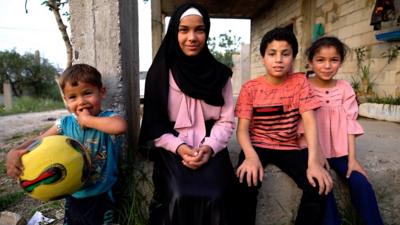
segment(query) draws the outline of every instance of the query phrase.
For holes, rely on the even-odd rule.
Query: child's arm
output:
[[[351,134],[349,134],[348,137],[348,146],[349,150],[348,161],[348,169],[346,175],[347,178],[349,178],[352,172],[352,171],[356,171],[362,174],[366,177],[368,177],[367,173],[363,167],[359,163],[356,158],[355,141],[355,135]]]
[[[82,127],[87,128],[93,128],[108,134],[115,135],[121,134],[125,132],[127,127],[126,122],[123,118],[119,116],[105,117],[98,117],[90,115],[89,111],[85,109],[77,115],[78,122]]]
[[[6,160],[7,173],[10,177],[14,178],[18,178],[21,174],[22,176],[23,166],[21,160],[22,155],[28,152],[26,148],[36,140],[47,136],[54,135],[58,134],[57,127],[58,126],[54,125],[52,127],[47,130],[37,137],[28,140],[23,143],[15,148],[11,150],[7,153]]]
[[[249,135],[249,130],[250,120],[244,119],[239,118],[238,122],[237,133],[237,138],[240,145],[244,153],[245,157],[244,161],[242,163],[238,168],[236,173],[239,179],[242,184],[245,174],[248,186],[253,186],[251,185],[257,186],[258,181],[262,182],[264,171],[263,167],[257,154],[251,143]]]
[[[316,182],[315,184],[314,177],[318,181],[319,189],[319,193],[321,194],[323,193],[328,194],[331,190],[333,186],[333,182],[331,177],[329,173],[324,169],[320,163],[321,155],[320,151],[318,147],[317,132],[317,127],[313,109],[301,114],[303,120],[305,135],[308,145],[308,162],[307,177],[310,184],[314,187],[316,187]]]
[[[349,153],[348,158],[348,169],[346,175],[348,179],[353,171],[358,171],[366,177],[368,176],[366,172],[356,159],[356,148],[355,137],[364,133],[364,132],[360,124],[356,121],[358,116],[358,105],[355,92],[354,91],[349,83],[341,80],[340,83],[343,88],[344,92],[343,101],[343,107],[347,115],[347,121],[348,143],[348,149]]]

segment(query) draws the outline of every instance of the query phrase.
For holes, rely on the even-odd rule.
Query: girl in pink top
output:
[[[356,159],[356,154],[355,137],[364,133],[363,129],[357,121],[358,111],[358,106],[355,94],[351,86],[347,81],[333,79],[346,56],[347,46],[335,37],[322,37],[314,42],[306,52],[309,64],[316,76],[308,78],[315,95],[321,101],[321,107],[316,110],[316,116],[318,127],[319,142],[323,153],[328,160],[330,167],[336,171],[339,177],[343,178],[349,186],[352,202],[366,225],[383,225],[373,188],[368,180],[366,171]],[[337,225],[341,224],[341,220],[336,205],[333,194],[328,196],[324,225]]]

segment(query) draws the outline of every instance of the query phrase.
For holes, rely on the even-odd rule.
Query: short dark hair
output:
[[[71,86],[77,86],[79,82],[83,82],[91,84],[99,88],[103,87],[101,79],[101,75],[99,71],[95,68],[89,65],[85,64],[76,64],[67,68],[62,74],[59,80],[59,83],[62,90],[64,90],[65,87],[68,82]]]
[[[343,62],[346,56],[349,49],[349,47],[342,42],[336,37],[332,36],[326,36],[318,39],[312,43],[310,47],[306,50],[306,55],[308,60],[311,61],[316,53],[323,47],[334,47],[341,58],[342,63]]]
[[[260,44],[260,52],[262,57],[264,57],[266,49],[268,46],[268,44],[275,40],[278,41],[284,41],[288,42],[291,46],[293,55],[293,58],[295,58],[298,52],[298,44],[297,39],[293,32],[293,31],[287,28],[277,27],[267,32],[263,37]]]

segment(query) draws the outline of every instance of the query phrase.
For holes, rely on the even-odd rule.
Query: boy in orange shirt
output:
[[[324,161],[319,151],[316,130],[316,122],[313,109],[320,107],[318,100],[314,97],[304,74],[298,73],[291,73],[294,59],[298,51],[298,43],[293,32],[284,28],[275,28],[264,35],[260,45],[260,51],[266,71],[265,75],[249,81],[243,85],[236,105],[235,114],[238,118],[237,139],[243,151],[240,153],[237,172],[240,183],[239,194],[241,210],[240,224],[250,225],[255,224],[255,219],[258,191],[261,186],[265,166],[270,163],[274,164],[294,180],[303,193],[295,224],[300,225],[314,225],[321,224],[323,219],[326,196],[332,189],[332,180],[328,172],[323,167]],[[308,150],[300,148],[297,138],[297,127],[301,118],[304,122],[305,135],[308,143]]]

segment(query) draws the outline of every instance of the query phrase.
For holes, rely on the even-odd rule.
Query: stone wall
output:
[[[301,14],[301,5],[302,1],[285,0],[281,0],[276,2],[273,6],[271,10],[265,12],[258,17],[252,19],[251,28],[251,74],[253,78],[265,73],[265,69],[262,62],[262,57],[261,57],[259,48],[261,39],[266,32],[278,26],[287,26],[293,24],[294,31],[299,39],[300,39],[299,35],[302,36],[302,21],[303,17]],[[295,66],[297,71],[300,69],[300,60],[297,60]],[[298,59],[301,57],[296,57]]]
[[[356,48],[364,47],[368,50],[367,56],[371,61],[371,78],[374,84],[374,90],[379,96],[390,95],[400,96],[400,60],[397,58],[388,64],[387,59],[382,56],[389,48],[399,44],[399,42],[390,43],[376,40],[375,35],[377,32],[369,25],[371,15],[375,1],[363,0],[303,0],[301,1],[289,0],[276,1],[272,8],[252,20],[251,35],[251,73],[253,78],[265,72],[259,52],[259,43],[264,33],[277,26],[286,26],[293,23],[293,29],[299,41],[299,54],[296,60],[295,66],[295,70],[305,71],[304,49],[311,44],[312,29],[315,24],[319,23],[323,24],[326,35],[333,35],[338,37],[353,50]],[[356,56],[354,53],[349,55],[339,72],[337,77],[352,82],[352,76],[357,75],[357,69]],[[387,22],[382,25],[384,30],[396,26],[395,22]],[[399,6],[397,8],[398,14],[400,14]]]

